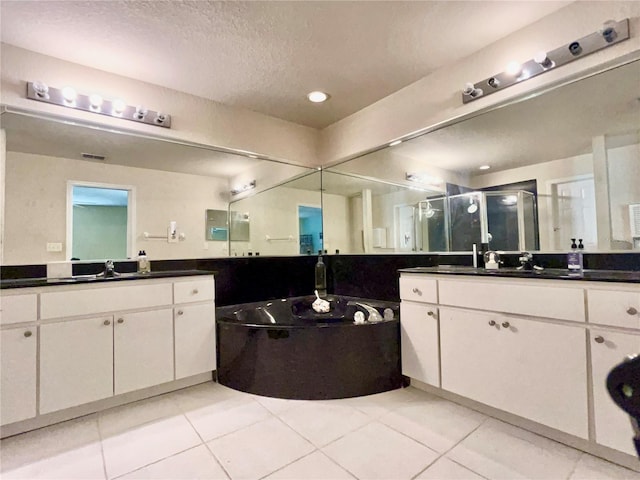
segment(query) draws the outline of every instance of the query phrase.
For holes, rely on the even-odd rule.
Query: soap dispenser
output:
[[[582,275],[583,265],[583,258],[582,249],[585,247],[582,244],[582,239],[579,240],[580,246],[576,244],[576,239],[572,237],[571,252],[567,256],[568,269],[570,274],[578,275]]]
[[[149,262],[147,258],[146,253],[144,250],[140,250],[138,256],[138,273],[145,274],[150,272],[150,267]]]
[[[326,296],[327,292],[326,287],[326,266],[323,261],[322,254],[322,250],[318,250],[318,260],[315,266],[315,288],[318,292],[319,296],[322,297]]]

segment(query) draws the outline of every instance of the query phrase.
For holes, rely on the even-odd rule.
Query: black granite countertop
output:
[[[32,278],[10,279],[4,279],[0,281],[0,289],[36,287],[59,285],[66,285],[89,284],[108,282],[127,281],[162,278],[205,275],[212,275],[216,272],[201,270],[177,270],[175,271],[159,271],[142,274],[140,273],[123,273],[113,277],[102,277],[94,275],[79,275],[71,277],[57,278]]]
[[[483,268],[478,268],[462,266],[450,266],[442,265],[434,267],[418,267],[399,269],[398,272],[411,273],[458,275],[486,277],[503,277],[533,279],[552,279],[574,281],[622,282],[625,283],[640,283],[640,271],[610,270],[585,270],[580,274],[569,273],[567,269],[519,270],[512,268],[506,268],[495,270],[486,270]]]

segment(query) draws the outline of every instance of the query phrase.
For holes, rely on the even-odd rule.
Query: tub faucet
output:
[[[383,320],[383,318],[378,311],[374,308],[368,305],[362,303],[358,303],[356,302],[355,304],[362,307],[363,308],[367,311],[368,315],[367,321],[371,322],[379,322]]]

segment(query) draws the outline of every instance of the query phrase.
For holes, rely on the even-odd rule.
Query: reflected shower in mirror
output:
[[[371,225],[356,218],[347,228],[346,236],[351,239],[351,251],[361,253],[420,251],[470,251],[472,243],[489,242],[492,248],[508,251],[531,250],[550,252],[569,250],[572,238],[583,238],[587,251],[601,252],[640,249],[640,233],[633,233],[630,213],[640,200],[640,60],[629,63],[448,125],[405,141],[332,166],[323,172],[326,179],[338,174],[353,179],[341,188],[346,196],[354,199],[354,191],[365,191],[359,185],[360,177],[367,175],[372,183],[404,185],[403,199],[373,195],[372,208],[388,212],[384,220],[374,217]],[[385,247],[367,246],[367,236],[387,239],[376,243]],[[412,187],[439,190],[421,195],[410,193]],[[421,185],[406,179],[429,179]],[[366,204],[367,195],[360,195],[362,202]],[[348,212],[360,212],[359,205]]]

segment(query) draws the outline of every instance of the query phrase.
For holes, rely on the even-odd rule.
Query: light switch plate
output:
[[[48,253],[49,252],[61,252],[62,250],[62,243],[47,243],[46,248]]]

